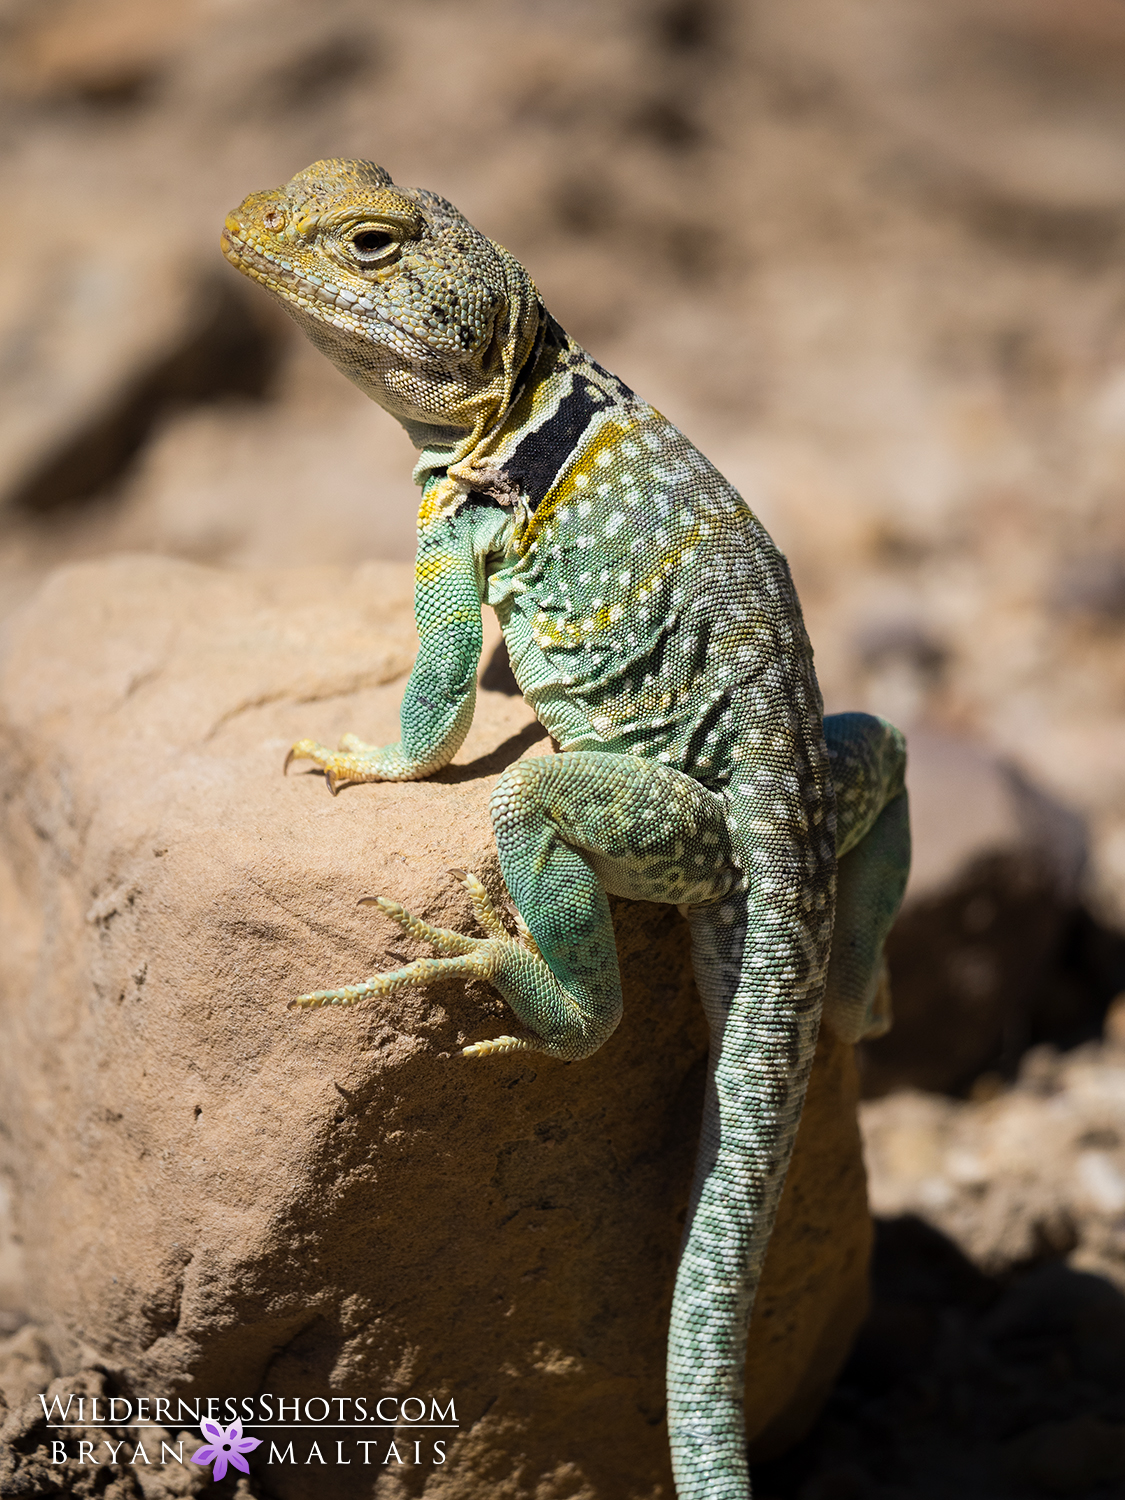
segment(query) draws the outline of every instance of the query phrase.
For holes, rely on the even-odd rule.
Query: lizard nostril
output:
[[[266,212],[263,217],[263,223],[266,228],[275,231],[284,227],[285,221],[285,214],[280,210],[274,209]]]

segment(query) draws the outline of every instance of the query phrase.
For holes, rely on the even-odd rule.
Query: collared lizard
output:
[[[365,161],[316,162],[281,189],[253,194],[226,220],[222,246],[230,262],[273,294],[339,370],[399,420],[420,452],[416,616],[420,649],[402,700],[400,742],[378,748],[347,734],[336,751],[302,738],[289,753],[323,768],[328,784],[424,778],[448,763],[461,745],[473,715],[484,601],[496,609],[520,689],[561,751],[510,765],[491,799],[501,870],[519,917],[510,934],[477,877],[460,871],[484,937],[435,928],[380,897],[383,911],[440,954],[352,985],[301,996],[292,1005],[350,1004],[452,974],[489,978],[524,1029],[464,1047],[467,1058],[527,1049],[569,1061],[604,1045],[621,1018],[620,976],[606,893],[679,905],[691,928],[695,974],[712,1035],[702,1130],[674,1297],[668,1353],[668,1426],[680,1500],[744,1500],[750,1493],[743,1420],[743,1355],[754,1296],[801,1109],[821,1014],[848,1041],[886,1027],[887,989],[881,951],[904,888],[910,850],[901,735],[863,713],[823,717],[812,654],[787,564],[742,498],[674,426],[582,350],[546,311],[525,269],[434,192],[396,187],[385,169]]]

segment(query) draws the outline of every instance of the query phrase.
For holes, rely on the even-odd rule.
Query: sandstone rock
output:
[[[457,1048],[504,1026],[502,1002],[484,986],[452,983],[347,1012],[287,1013],[287,997],[386,967],[413,945],[356,897],[385,891],[430,920],[464,927],[472,918],[447,865],[466,865],[499,890],[486,801],[496,776],[514,757],[550,748],[521,698],[484,690],[470,737],[454,765],[425,783],[356,787],[330,799],[317,775],[280,775],[281,756],[298,734],[395,736],[402,679],[413,654],[410,569],[389,565],[239,575],[141,556],[62,570],[6,629],[0,676],[3,771],[3,1147],[26,1257],[25,1303],[63,1372],[99,1368],[115,1391],[155,1395],[431,1395],[454,1400],[460,1426],[445,1467],[426,1469],[418,1484],[449,1496],[670,1496],[663,1424],[663,1341],[700,1109],[705,1043],[681,919],[672,908],[619,903],[615,913],[627,991],[626,1019],[610,1045],[584,1064],[460,1060]],[[864,1313],[868,1230],[850,1051],[823,1037],[751,1335],[748,1408],[759,1451],[776,1450],[810,1422]],[[324,1493],[315,1467],[264,1469],[275,1495]],[[368,1494],[378,1468],[329,1469],[333,1495]],[[28,1417],[13,1442],[28,1463],[43,1435]]]
[[[48,1407],[54,1409],[56,1398],[99,1402],[95,1419],[69,1425],[65,1430],[49,1423],[39,1399],[28,1400],[9,1414],[0,1427],[0,1493],[9,1496],[104,1496],[108,1500],[168,1500],[202,1493],[211,1483],[208,1469],[191,1464],[191,1455],[199,1445],[198,1433],[146,1424],[143,1431],[109,1420],[107,1404],[116,1386],[101,1370],[90,1368],[44,1385]],[[52,1464],[52,1441],[64,1440],[71,1454],[79,1453],[79,1443],[87,1443],[86,1463]],[[250,1497],[258,1493],[241,1481],[235,1494]],[[0,1371],[4,1369],[5,1357],[0,1351]]]

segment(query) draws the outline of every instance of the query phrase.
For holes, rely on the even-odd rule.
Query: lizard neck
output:
[[[422,451],[414,470],[415,482],[424,487],[432,480],[445,478],[514,502],[520,492],[525,475],[517,469],[509,473],[509,462],[515,458],[522,442],[560,408],[579,380],[606,383],[602,401],[631,397],[632,393],[601,369],[546,311],[542,310],[536,337],[524,362],[512,382],[509,400],[480,431],[452,433],[406,428]]]
[[[472,428],[445,428],[399,419],[420,454],[413,471],[414,482],[424,489],[434,479],[444,478],[448,471],[455,468],[470,471],[486,466],[499,437],[521,421],[520,413],[526,405],[527,395],[552,377],[560,347],[571,342],[541,303],[537,303],[535,323],[530,338],[524,345],[526,352],[518,367],[504,370],[492,400],[481,410]]]

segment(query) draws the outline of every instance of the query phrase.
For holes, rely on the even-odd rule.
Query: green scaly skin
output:
[[[882,946],[900,901],[910,860],[902,738],[890,725],[861,713],[823,717],[809,644],[786,562],[739,495],[675,428],[576,345],[547,313],[523,267],[434,193],[396,187],[380,166],[331,160],[313,165],[279,190],[251,195],[227,220],[222,246],[230,261],[273,293],[345,375],[399,419],[420,451],[416,612],[420,650],[402,702],[400,742],[377,748],[348,735],[338,751],[301,739],[290,753],[324,769],[328,783],[424,778],[451,760],[473,715],[483,601],[497,610],[520,689],[562,751],[511,765],[491,801],[501,868],[522,923],[509,934],[477,879],[463,873],[484,937],[432,928],[383,898],[384,911],[440,954],[348,987],[299,997],[293,1005],[350,1004],[455,972],[490,979],[524,1029],[464,1048],[466,1056],[528,1049],[566,1060],[587,1056],[609,1039],[621,1016],[620,979],[606,893],[678,904],[690,920],[696,976],[711,1030],[710,1064],[699,1152],[674,1299],[668,1358],[668,1423],[680,1500],[746,1500],[750,1493],[743,1418],[744,1348],[756,1287],[799,1119],[821,1014],[848,1041],[890,1024]]]

